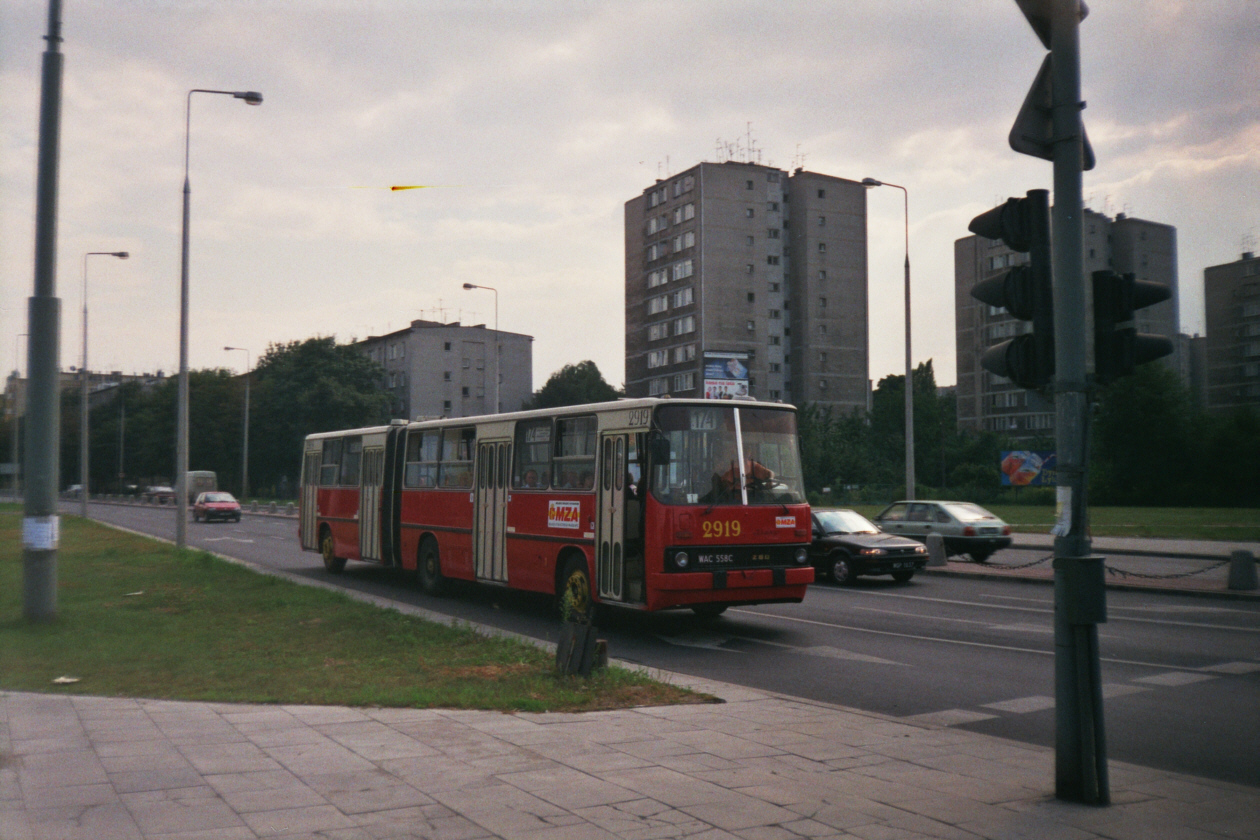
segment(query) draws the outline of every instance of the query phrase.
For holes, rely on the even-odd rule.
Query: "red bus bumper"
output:
[[[814,581],[814,570],[812,566],[781,569],[782,577],[776,580],[778,569],[733,569],[715,572],[652,574],[649,589],[655,592],[648,605],[649,609],[663,609],[671,607],[710,603],[737,603],[798,602],[802,600],[809,584]]]

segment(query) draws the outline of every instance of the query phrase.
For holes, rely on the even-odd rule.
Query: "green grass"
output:
[[[342,594],[299,585],[244,569],[200,551],[183,550],[74,517],[63,517],[58,562],[58,618],[43,625],[22,618],[21,515],[11,508],[0,512],[0,689],[61,693],[213,701],[487,709],[510,711],[578,711],[713,700],[614,666],[586,678],[558,676],[550,654],[518,641],[490,638],[357,602]],[[80,678],[68,686],[51,682],[62,675]]]
[[[1234,541],[1260,541],[1260,508],[1172,508],[1092,507],[1089,512],[1091,536],[1105,536]],[[1055,512],[1053,506],[1009,505],[984,505],[1011,526],[1014,533],[1048,533],[1054,522]],[[867,517],[875,516],[884,506],[853,506]]]

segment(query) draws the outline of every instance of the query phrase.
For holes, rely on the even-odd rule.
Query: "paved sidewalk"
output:
[[[964,731],[916,723],[719,684],[687,680],[689,684],[724,698],[721,705],[656,707],[583,714],[504,714],[492,712],[218,704],[0,693],[0,837],[4,840],[244,840],[248,838],[400,838],[574,840],[677,838],[776,840],[780,838],[1141,838],[1260,838],[1260,790],[1113,762],[1109,765],[1113,805],[1103,808],[1059,802],[1053,798],[1054,751]]]

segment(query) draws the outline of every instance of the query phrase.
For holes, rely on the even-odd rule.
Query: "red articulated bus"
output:
[[[738,400],[637,399],[488,416],[422,421],[311,435],[305,440],[300,499],[301,547],[321,552],[328,572],[340,573],[348,560],[367,561],[417,573],[423,590],[436,595],[449,578],[551,594],[573,593],[573,608],[588,614],[595,602],[645,610],[689,608],[702,615],[717,615],[730,605],[801,601],[815,574],[807,557],[811,516],[803,486],[793,406]]]

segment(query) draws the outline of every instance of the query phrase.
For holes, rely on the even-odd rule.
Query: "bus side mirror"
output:
[[[671,457],[671,448],[668,438],[662,437],[655,437],[651,439],[650,452],[653,464],[659,466],[668,465]]]

